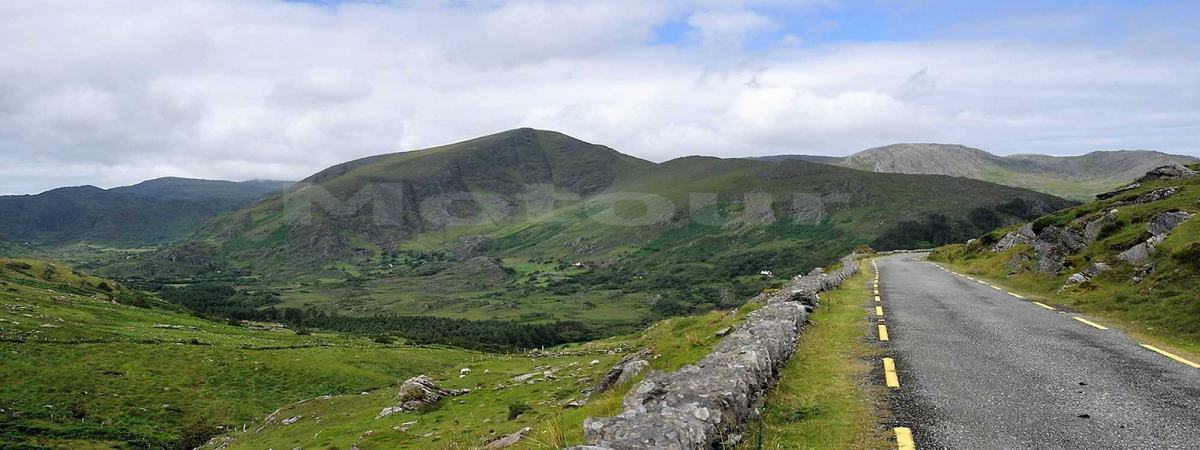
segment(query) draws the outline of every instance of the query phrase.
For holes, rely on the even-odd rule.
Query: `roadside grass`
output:
[[[1139,267],[1117,259],[1119,252],[1147,239],[1146,226],[1153,217],[1165,211],[1185,211],[1199,214],[1200,179],[1187,180],[1161,180],[1143,183],[1139,188],[1107,200],[1093,202],[1057,212],[1037,220],[1035,224],[1079,227],[1079,223],[1098,218],[1107,211],[1117,209],[1116,221],[1102,230],[1097,240],[1065,259],[1069,268],[1056,275],[1039,273],[1033,268],[1034,252],[1030,245],[1021,244],[1001,253],[990,252],[993,243],[1014,227],[998,230],[982,238],[976,243],[943,246],[931,253],[930,260],[941,263],[958,272],[987,280],[1031,299],[1093,316],[1147,343],[1162,347],[1193,360],[1200,360],[1200,297],[1194,289],[1200,282],[1200,219],[1193,218],[1173,229],[1146,262],[1152,269],[1139,284],[1130,282]],[[1063,288],[1069,276],[1094,262],[1104,262],[1112,268],[1081,284]],[[1179,187],[1179,194],[1158,201],[1122,205],[1118,203],[1145,194],[1154,188]],[[1026,261],[1012,271],[1008,264],[1022,254]]]
[[[1193,361],[1200,361],[1200,339],[1196,338],[1194,332],[1180,331],[1155,325],[1165,316],[1174,317],[1181,320],[1190,320],[1200,316],[1200,302],[1196,302],[1194,293],[1178,292],[1165,298],[1146,298],[1149,293],[1123,282],[1104,281],[1117,274],[1106,274],[1103,278],[1090,282],[1084,291],[1057,293],[1065,277],[1054,277],[1039,275],[1008,276],[1001,263],[986,258],[962,261],[935,261],[954,271],[981,279],[1024,297],[1062,309],[1083,313],[1098,319],[1104,326],[1121,330],[1137,341],[1165,349]],[[1128,276],[1130,271],[1118,270]]]
[[[746,437],[737,448],[743,450],[772,449],[876,449],[889,447],[888,435],[879,426],[883,421],[882,388],[870,384],[871,363],[883,353],[867,341],[872,323],[864,320],[866,316],[865,306],[869,297],[868,282],[873,274],[867,260],[860,260],[860,274],[847,280],[840,288],[823,294],[821,305],[814,313],[798,344],[797,353],[783,371],[778,385],[768,397],[764,413],[758,422],[748,424]]]

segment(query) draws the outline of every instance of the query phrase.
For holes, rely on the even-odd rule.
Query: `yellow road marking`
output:
[[[875,308],[875,312],[876,316],[881,317],[883,316],[883,310],[882,306],[876,306]]]
[[[1085,324],[1101,330],[1107,330],[1108,328],[1088,320],[1080,317],[1073,317],[1073,319]]]
[[[1190,361],[1179,356],[1150,345],[1142,344],[1142,348],[1143,347],[1167,357],[1183,364],[1187,365],[1191,367],[1200,369],[1200,364]]]
[[[1024,299],[1026,298],[1018,294],[1010,292],[1008,292],[1008,294],[1014,297],[1022,299]]]
[[[989,284],[987,285],[996,290],[1004,291],[1003,290],[1003,289],[999,287],[994,285]]]
[[[875,302],[881,302],[881,296],[877,295],[875,295],[874,298]]]
[[[885,374],[885,380],[887,387],[896,388],[900,387],[895,367],[894,360],[891,358],[883,358],[883,362]]]
[[[879,341],[889,341],[889,337],[888,330],[886,325],[880,324],[878,328]]]
[[[898,450],[917,450],[913,439],[912,429],[905,427],[895,427],[894,432],[896,437]]]
[[[1052,307],[1042,303],[1038,302],[1034,301],[1036,302],[1032,302],[1032,303],[1042,307],[1049,310],[1056,310],[1056,309]]]

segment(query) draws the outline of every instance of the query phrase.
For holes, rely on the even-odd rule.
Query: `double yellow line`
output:
[[[873,290],[875,306],[875,314],[879,322],[878,331],[879,341],[890,341],[890,336],[884,318],[882,299],[879,288],[879,269],[874,259],[871,264],[875,270],[875,276],[873,286]],[[895,435],[898,450],[916,450],[912,429],[905,427],[895,427],[893,431]],[[885,383],[888,388],[900,388],[899,379],[896,369],[894,358],[882,358]]]

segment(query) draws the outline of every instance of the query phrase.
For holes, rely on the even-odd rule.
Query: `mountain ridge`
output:
[[[1034,190],[1080,201],[1087,201],[1093,196],[1121,185],[1155,167],[1171,164],[1186,164],[1200,161],[1195,157],[1184,155],[1174,155],[1152,150],[1129,150],[1093,151],[1082,155],[1062,156],[1032,154],[996,155],[980,149],[957,144],[922,143],[900,143],[866,149],[845,157],[817,157],[809,155],[778,155],[754,158],[769,161],[799,159],[876,172],[947,175],[977,179]]]
[[[11,240],[44,245],[61,245],[84,241],[123,246],[132,246],[168,242],[188,234],[218,213],[234,209],[290,184],[282,181],[259,181],[235,182],[167,177],[145,181],[134,185],[105,189],[90,185],[55,188],[38,194],[0,196],[0,235]]]

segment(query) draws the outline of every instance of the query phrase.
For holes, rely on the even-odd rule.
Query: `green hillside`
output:
[[[352,448],[468,448],[528,426],[536,430],[519,448],[542,448],[540,442],[581,442],[583,418],[614,413],[629,384],[596,396],[580,408],[567,410],[562,405],[576,400],[626,354],[645,348],[655,352],[650,368],[670,371],[702,358],[717,341],[716,331],[741,321],[754,306],[665,321],[630,335],[532,352],[485,353],[438,346],[415,346],[403,339],[387,342],[362,335],[299,331],[275,323],[211,321],[142,292],[56,264],[35,260],[0,259],[0,351],[6,356],[0,368],[0,442],[6,448],[194,448],[225,432],[235,448]],[[425,374],[446,387],[472,389],[472,393],[421,412],[404,412],[376,420],[381,409],[393,405],[399,381]],[[532,373],[538,377],[516,383],[512,378]],[[522,405],[514,418],[511,405]],[[294,417],[294,423],[280,424],[280,420]]]
[[[969,243],[945,246],[932,253],[930,259],[948,263],[966,272],[998,280],[1025,292],[1045,298],[1047,302],[1073,308],[1126,325],[1134,331],[1161,337],[1195,352],[1200,349],[1200,303],[1194,289],[1200,282],[1200,221],[1193,218],[1200,210],[1200,177],[1192,175],[1144,181],[1105,196],[1106,198],[1051,214],[1026,225],[1016,225],[997,230]]]
[[[99,269],[150,288],[165,284],[217,281],[278,294],[279,305],[317,314],[433,316],[472,319],[498,319],[530,323],[579,322],[598,327],[605,333],[628,331],[655,318],[734,306],[777,281],[759,272],[794,273],[824,265],[864,243],[882,249],[924,247],[959,241],[1004,224],[1024,220],[1070,205],[1064,199],[969,179],[936,176],[872,173],[800,161],[770,162],[688,156],[656,165],[553,132],[521,129],[427,150],[379,156],[331,167],[283,193],[226,215],[204,227],[190,242],[158,252],[137,254]]]
[[[978,149],[960,145],[925,143],[904,143],[872,148],[844,157],[816,157],[804,155],[780,155],[756,158],[769,161],[799,159],[875,172],[944,175],[977,179],[1005,185],[1025,188],[1079,201],[1088,201],[1095,195],[1122,185],[1153,168],[1170,164],[1186,164],[1198,162],[1196,157],[1141,150],[1098,151],[1076,156],[1056,156],[1027,154],[1000,156]]]
[[[322,333],[302,334],[267,323],[232,324],[201,319],[156,298],[109,281],[79,273],[67,267],[35,260],[0,259],[0,353],[5,354],[0,369],[0,440],[5,448],[192,448],[204,443],[211,435],[257,420],[281,405],[322,395],[350,394],[381,387],[419,373],[434,373],[481,357],[478,353],[452,349],[415,347],[401,343],[380,344],[366,338]]]
[[[196,230],[199,226],[220,213],[238,208],[286,186],[287,182],[267,181],[236,182],[163,178],[131,186],[105,190],[91,186],[61,188],[34,195],[0,196],[0,236],[11,240],[39,245],[57,246],[85,242],[108,245],[131,246],[170,242]]]

